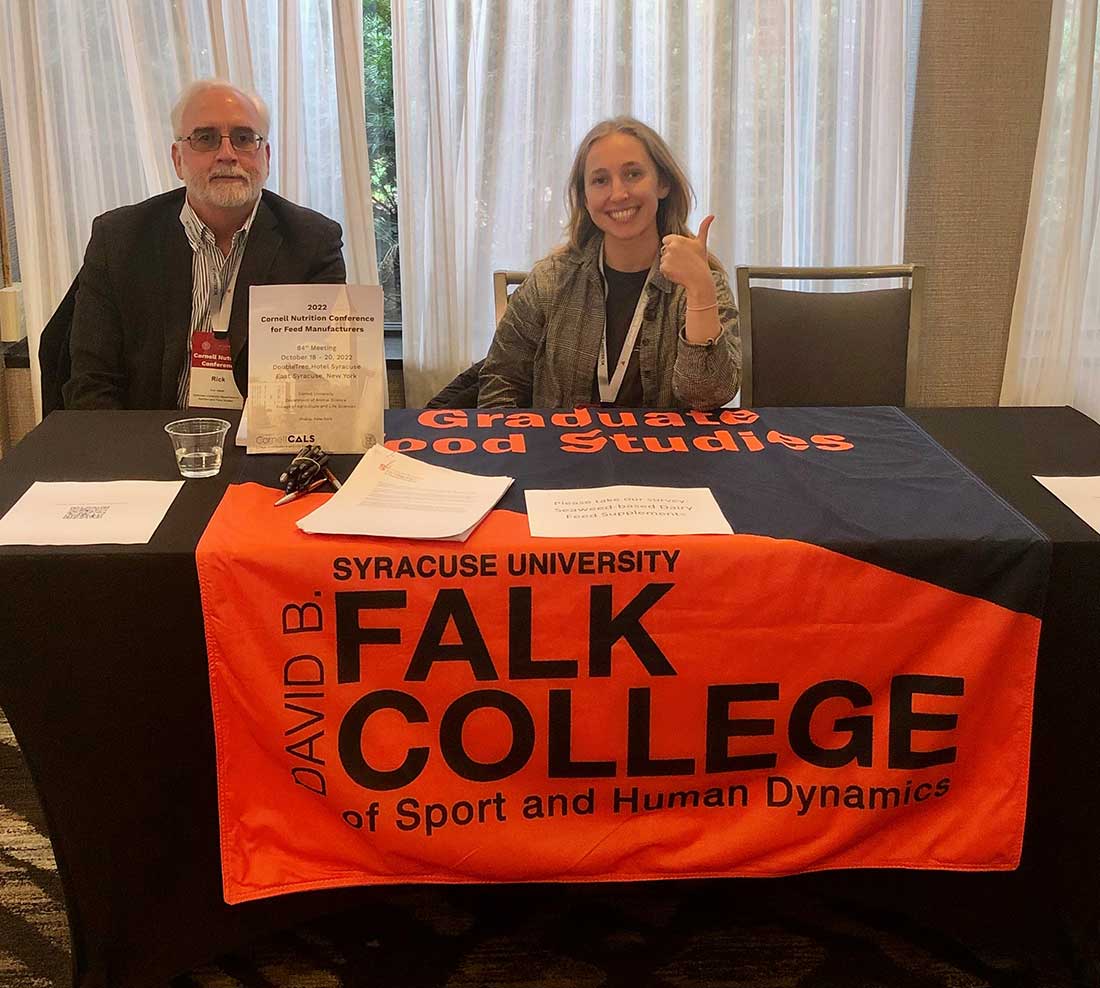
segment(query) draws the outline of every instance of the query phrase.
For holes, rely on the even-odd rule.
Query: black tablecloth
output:
[[[148,546],[0,547],[0,698],[42,798],[67,898],[77,984],[118,988],[152,984],[264,931],[347,905],[379,902],[377,889],[302,894],[228,908],[221,898],[212,723],[194,547],[236,466],[239,452],[230,449],[220,477],[187,483]],[[1016,873],[983,875],[928,873],[847,873],[806,878],[864,888],[871,900],[927,904],[930,918],[947,912],[936,905],[973,899],[973,908],[1010,916],[1024,906],[1059,918],[1074,944],[1087,983],[1099,981],[1100,802],[1095,787],[1100,691],[1100,537],[1032,479],[1033,474],[1100,474],[1100,426],[1068,408],[944,409],[910,411],[911,417],[1052,538],[1054,553],[1038,666],[1030,793],[1023,863]],[[0,512],[7,510],[35,480],[173,479],[176,475],[170,445],[162,430],[171,412],[54,413],[0,463]]]

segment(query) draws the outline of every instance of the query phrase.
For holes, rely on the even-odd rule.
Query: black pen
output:
[[[305,488],[312,484],[321,468],[327,459],[327,455],[318,447],[307,447],[296,456],[288,470],[280,477],[280,481],[285,483],[285,492],[290,493],[297,489]]]
[[[304,453],[299,453],[292,459],[291,463],[285,471],[279,476],[279,482],[285,485],[285,489],[288,493],[296,487],[300,482],[307,466],[309,461],[305,458]]]
[[[275,506],[280,506],[284,504],[289,503],[307,494],[315,491],[330,481],[328,477],[318,477],[306,487],[288,492],[275,502]]]
[[[293,485],[298,474],[304,471],[310,463],[315,463],[317,458],[325,456],[321,446],[307,445],[295,454],[288,468],[279,476],[279,483]]]

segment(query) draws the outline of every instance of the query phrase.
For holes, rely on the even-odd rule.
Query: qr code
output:
[[[64,520],[92,520],[99,519],[105,516],[109,509],[110,505],[71,505],[63,517]]]

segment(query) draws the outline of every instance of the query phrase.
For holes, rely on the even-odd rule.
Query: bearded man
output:
[[[212,389],[233,387],[208,368],[232,364],[232,375],[241,393],[246,393],[249,288],[266,284],[343,283],[346,279],[340,224],[263,189],[270,161],[269,113],[261,99],[220,80],[202,80],[185,88],[171,113],[174,141],[170,148],[174,167],[185,187],[96,217],[78,281],[69,340],[70,376],[62,388],[65,408],[163,409],[197,407],[228,407],[234,398],[210,397]]]

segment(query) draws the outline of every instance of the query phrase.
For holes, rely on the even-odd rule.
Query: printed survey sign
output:
[[[306,443],[319,443],[330,452],[363,452],[382,439],[386,382],[383,343],[383,295],[378,286],[302,285],[294,286],[253,286],[250,293],[248,452],[289,452]]]

